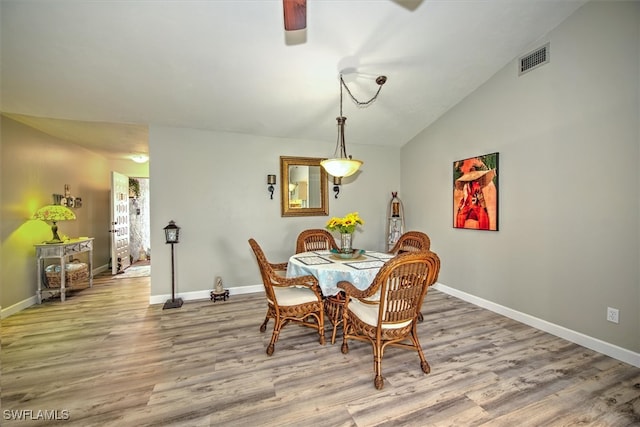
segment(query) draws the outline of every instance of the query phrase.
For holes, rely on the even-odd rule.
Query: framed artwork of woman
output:
[[[498,231],[498,161],[499,153],[495,153],[459,160],[453,162],[453,228],[459,228]]]

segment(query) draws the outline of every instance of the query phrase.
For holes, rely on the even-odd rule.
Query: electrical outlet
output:
[[[607,320],[614,323],[618,324],[619,322],[619,310],[614,308],[608,307],[607,310]]]

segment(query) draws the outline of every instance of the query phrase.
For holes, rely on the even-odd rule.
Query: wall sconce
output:
[[[340,191],[340,188],[342,177],[335,176],[334,175],[333,180],[334,185],[333,190],[335,193],[335,194],[334,198],[338,199],[338,195]]]
[[[267,183],[269,184],[268,189],[269,193],[270,191],[270,198],[273,199],[274,187],[274,186],[276,183],[276,175],[270,174],[267,177]]]

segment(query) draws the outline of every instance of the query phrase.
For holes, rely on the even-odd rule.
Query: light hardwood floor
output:
[[[427,376],[421,371],[417,353],[389,347],[383,360],[384,390],[374,389],[372,350],[365,342],[351,341],[348,355],[340,353],[341,338],[332,346],[327,325],[327,344],[321,347],[313,330],[290,324],[283,331],[271,358],[265,354],[273,323],[264,334],[258,331],[267,309],[263,294],[233,295],[227,302],[188,302],[180,309],[162,310],[162,305],[148,306],[149,278],[114,279],[98,276],[94,287],[72,295],[64,304],[54,300],[29,308],[1,321],[2,426],[41,426],[45,425],[86,426],[399,426],[619,426],[640,425],[640,369],[495,314],[431,289],[422,308],[426,320],[418,326],[422,345],[432,370]],[[40,410],[69,420],[52,422],[8,419],[19,414],[37,419]]]

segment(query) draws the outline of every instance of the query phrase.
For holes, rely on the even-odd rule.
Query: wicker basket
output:
[[[88,265],[86,263],[76,262],[66,264],[65,269],[66,272],[65,277],[65,288],[69,288],[77,285],[82,282],[87,280],[89,277]],[[53,264],[46,267],[45,271],[47,282],[49,288],[59,288],[61,285],[61,280],[60,276],[61,266],[57,264]]]

